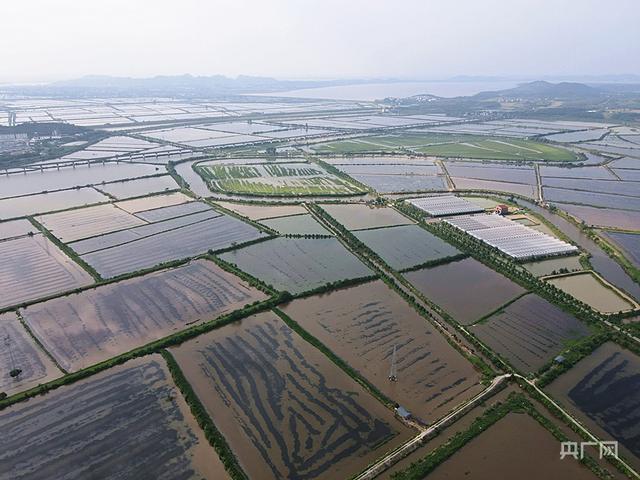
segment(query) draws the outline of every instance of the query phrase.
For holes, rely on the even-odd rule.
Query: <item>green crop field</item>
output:
[[[367,137],[327,143],[314,146],[314,150],[319,153],[355,153],[367,151],[386,151],[404,149],[426,154],[445,157],[463,157],[483,159],[537,161],[573,161],[577,159],[576,154],[569,150],[552,145],[529,140],[504,137],[491,137],[475,135],[426,133],[404,133],[396,135],[386,135]]]
[[[344,179],[338,177],[328,172],[321,167],[310,163],[296,162],[298,163],[274,164],[239,165],[222,164],[218,165],[210,164],[196,166],[197,171],[207,182],[211,190],[228,193],[261,196],[299,195],[304,196],[323,195],[348,195],[364,193],[364,189]]]

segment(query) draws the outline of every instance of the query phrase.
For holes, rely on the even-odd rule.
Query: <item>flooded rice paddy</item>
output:
[[[621,249],[625,255],[636,267],[640,268],[640,234],[608,231],[603,235],[613,241],[613,243]]]
[[[379,164],[374,163],[366,164],[334,164],[338,169],[351,176],[357,177],[359,175],[404,175],[435,176],[442,173],[441,168],[435,164],[429,164],[425,162],[419,163],[400,163],[396,164],[387,162]]]
[[[535,185],[537,184],[536,175],[533,167],[493,164],[470,162],[447,162],[446,167],[449,174],[453,177],[460,177],[472,179],[489,180],[501,182],[516,183]]]
[[[320,352],[303,340],[273,313],[266,312],[210,332],[171,350],[197,395],[238,458],[240,464],[249,477],[256,480],[278,478],[312,479],[319,478],[350,478],[382,454],[408,439],[413,433],[394,418],[393,414]]]
[[[636,197],[640,196],[640,183],[627,181],[588,179],[558,178],[545,178],[543,182],[545,188],[558,188],[572,190],[577,190],[589,192],[593,192]]]
[[[428,321],[416,313],[401,297],[391,290],[380,280],[370,283],[317,296],[296,300],[284,307],[283,311],[362,375],[392,401],[399,403],[425,422],[432,423],[458,404],[478,393],[483,388],[479,383],[479,375],[460,353],[454,349]],[[392,382],[388,378],[391,367],[394,347],[397,355],[397,382]]]
[[[355,236],[384,260],[388,265],[397,270],[402,270],[418,265],[461,254],[459,250],[417,225],[402,226],[355,231]]]
[[[542,165],[539,167],[540,171],[540,175],[544,178],[548,177],[565,178],[578,178],[593,179],[616,180],[615,175],[611,173],[611,171],[606,168],[601,166],[589,167],[565,167]]]
[[[544,187],[543,192],[544,198],[548,201],[562,203],[571,203],[581,205],[586,205],[605,208],[630,210],[635,211],[640,211],[640,198],[613,194],[591,192],[557,188],[548,187]]]
[[[0,480],[19,480],[82,479],[95,478],[115,480],[125,478],[168,480],[228,479],[222,464],[198,427],[180,393],[174,385],[161,356],[153,355],[131,361],[70,385],[61,387],[46,394],[10,407],[0,412],[0,427],[4,433],[0,439],[1,460]]]
[[[565,270],[570,272],[583,270],[579,256],[570,256],[568,257],[562,257],[554,258],[532,262],[524,263],[522,266],[536,276],[543,276],[555,274]]]
[[[191,197],[179,192],[175,192],[164,195],[153,196],[130,200],[123,201],[116,203],[117,207],[123,210],[133,214],[143,211],[166,207],[193,201]]]
[[[182,217],[205,211],[214,213],[218,216],[222,215],[212,208],[207,203],[200,201],[195,201],[193,202],[189,202],[141,211],[134,214],[134,216],[147,222],[161,222],[178,217]]]
[[[476,480],[489,480],[515,478],[526,480],[553,479],[578,480],[594,480],[599,478],[579,462],[570,457],[560,460],[560,442],[534,419],[526,414],[510,413],[472,440],[429,474],[429,480],[461,479]]]
[[[252,302],[265,299],[265,295],[208,260],[199,260],[182,267],[157,272],[40,303],[22,310],[22,315],[34,334],[65,370],[74,371],[81,369],[172,334],[198,322],[208,321]]]
[[[0,220],[4,220],[19,217],[38,214],[95,204],[109,202],[110,198],[91,187],[77,189],[53,192],[20,197],[9,198],[0,200]]]
[[[255,227],[233,217],[220,214],[213,210],[206,211],[176,218],[102,236],[89,239],[91,245],[82,244],[82,250],[91,249],[90,253],[85,253],[80,256],[103,277],[108,278],[151,267],[160,263],[191,257],[205,253],[209,250],[218,250],[257,239],[267,235]],[[76,244],[71,244],[72,249]]]
[[[384,227],[412,224],[414,222],[397,211],[389,207],[373,207],[362,204],[325,204],[320,206],[348,230],[357,230]]]
[[[311,239],[278,237],[273,239],[221,254],[220,258],[237,266],[243,270],[280,290],[285,290],[295,294],[316,288],[331,282],[354,278],[366,277],[374,273],[334,238]]]
[[[31,236],[25,236],[0,242],[0,290],[2,294],[0,298],[0,308],[18,304],[92,284],[94,279],[84,270],[63,253],[59,248],[43,235],[38,234]]]
[[[622,180],[626,182],[640,182],[640,171],[633,169],[616,169],[612,171]]]
[[[467,325],[479,319],[519,295],[525,292],[523,288],[472,258],[468,258],[446,264],[405,273],[404,276],[427,298],[441,307],[458,322]]]
[[[350,174],[351,177],[381,193],[419,192],[426,191],[442,191],[447,189],[447,185],[443,176],[404,175],[387,175],[365,174]]]
[[[588,327],[570,315],[535,294],[527,294],[493,315],[486,320],[470,327],[469,330],[485,344],[505,358],[516,368],[526,373],[535,372],[564,348],[568,342],[581,338],[589,334]]]
[[[14,238],[26,235],[30,233],[38,233],[38,230],[28,220],[24,219],[19,219],[0,223],[0,241],[3,240]]]
[[[215,202],[218,204],[227,209],[235,212],[252,220],[260,220],[272,218],[309,213],[302,205],[263,205],[246,204],[226,202]]]
[[[517,183],[503,182],[499,182],[487,180],[471,179],[460,177],[451,177],[452,180],[457,190],[482,190],[504,192],[520,195],[531,198],[537,198],[537,188],[533,185],[529,185]]]
[[[53,168],[25,173],[16,173],[8,175],[0,175],[0,198],[25,195],[72,188],[80,186],[97,185],[118,180],[155,175],[159,173],[166,173],[166,168],[161,170],[157,167],[152,165],[117,163],[106,163],[69,167]]]
[[[270,228],[283,235],[331,235],[331,233],[327,230],[309,214],[305,214],[301,215],[297,215],[261,220],[260,223]]]
[[[620,210],[579,205],[565,204],[559,203],[558,207],[580,220],[584,220],[587,225],[603,227],[609,227],[640,231],[640,212],[627,210]]]
[[[21,325],[17,316],[14,312],[0,314],[0,392],[4,392],[8,395],[23,391],[62,376],[62,373],[36,344],[30,336],[25,328]],[[11,377],[10,372],[15,369],[20,369],[21,373],[15,377]]]
[[[178,189],[178,185],[172,177],[168,175],[138,179],[111,183],[98,186],[100,190],[114,197],[119,200],[127,198],[134,197]]]
[[[604,285],[596,276],[588,272],[579,274],[550,278],[547,281],[562,290],[595,309],[601,312],[610,313],[626,310],[633,308],[634,304],[618,294],[614,289]]]
[[[39,216],[35,219],[54,235],[63,242],[71,242],[84,238],[109,233],[113,231],[122,230],[146,224],[146,222],[118,208],[113,203],[95,206]]]
[[[611,162],[610,165],[611,167],[617,169],[631,169],[636,170],[640,169],[640,159],[631,157],[624,157]]]
[[[581,420],[600,437],[607,440],[611,439],[619,441],[623,455],[629,456],[636,468],[640,466],[640,394],[640,359],[632,353],[609,341],[601,346],[552,383],[547,389]]]
[[[203,204],[194,202],[173,207],[162,208],[136,214],[134,218],[145,220],[141,226],[116,231],[99,235],[76,241],[70,242],[69,246],[80,255],[113,247],[191,225],[222,216],[222,214]],[[171,217],[177,207],[184,213],[190,213],[177,217]],[[146,218],[159,219],[153,223],[146,223]]]

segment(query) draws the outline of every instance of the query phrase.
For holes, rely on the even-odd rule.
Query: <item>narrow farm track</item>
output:
[[[455,186],[448,171],[444,162],[440,159],[436,159],[435,161],[436,165],[440,166],[444,174],[446,181],[448,190],[450,191],[454,191],[455,190]]]
[[[440,429],[455,421],[466,413],[477,404],[488,397],[506,381],[513,375],[509,374],[504,374],[494,378],[489,386],[481,392],[469,400],[458,406],[456,409],[427,428],[421,429],[420,433],[393,451],[384,456],[366,470],[356,477],[354,480],[368,480],[376,477],[412,452],[416,450],[424,444],[430,438],[438,433]]]
[[[540,202],[544,201],[543,200],[543,187],[542,180],[540,172],[539,164],[538,163],[534,163],[534,168],[536,177],[537,187],[537,200]]]
[[[565,416],[565,419],[574,425],[588,437],[590,441],[600,442],[601,441],[569,413],[565,410],[541,389],[536,385],[535,381],[518,374],[513,374],[513,377],[517,378],[526,383],[536,390],[536,392]],[[640,473],[620,458],[616,458],[624,467],[628,469],[631,474],[640,480]]]

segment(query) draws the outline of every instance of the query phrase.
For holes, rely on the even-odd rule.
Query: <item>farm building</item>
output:
[[[410,420],[412,417],[411,413],[404,407],[399,405],[395,408],[395,412],[397,416],[403,420]]]
[[[484,212],[483,208],[465,199],[452,195],[442,195],[438,196],[433,196],[410,199],[406,201],[414,206],[422,210],[433,217],[473,213]]]
[[[502,205],[497,205],[495,208],[495,213],[502,216],[507,215],[509,212],[509,208],[507,205],[501,204]]]
[[[579,249],[575,246],[504,217],[495,215],[484,215],[467,215],[443,220],[454,227],[501,251],[512,258],[523,261],[533,259],[561,255],[576,254]]]

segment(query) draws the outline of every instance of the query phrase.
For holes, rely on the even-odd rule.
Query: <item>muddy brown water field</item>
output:
[[[174,179],[168,175],[156,177],[149,177],[133,180],[123,181],[100,185],[96,188],[118,199],[122,199],[140,196],[158,192],[169,191],[176,190],[180,188]]]
[[[314,289],[326,284],[347,279],[367,277],[374,273],[335,238],[318,238],[314,239],[277,237],[272,239],[220,254],[219,257],[280,290],[285,290],[295,294]]]
[[[467,325],[479,319],[519,295],[525,292],[523,288],[472,258],[467,258],[462,260],[441,265],[409,272],[404,275],[423,295],[441,307],[458,322]]]
[[[17,220],[9,221],[0,223],[0,240],[11,239],[11,238],[23,236],[29,234],[30,232],[37,233],[38,231],[28,220],[24,219],[19,219]]]
[[[571,256],[567,257],[560,257],[525,263],[522,265],[535,276],[544,276],[561,272],[559,271],[565,269],[570,272],[583,270],[579,256]]]
[[[267,296],[208,260],[198,260],[178,268],[161,271],[84,291],[80,293],[54,299],[28,307],[22,311],[22,315],[34,334],[65,370],[76,371],[174,333],[198,322],[207,321],[257,300],[264,300]]]
[[[548,282],[579,300],[589,305],[596,310],[607,313],[611,313],[620,311],[629,310],[635,306],[627,299],[618,294],[614,289],[604,285],[595,275],[589,272],[584,273],[551,278],[547,279]]]
[[[0,242],[0,308],[18,304],[92,284],[94,279],[44,235],[37,234],[32,236],[24,236]]]
[[[304,214],[302,215],[296,215],[281,217],[270,219],[261,220],[260,223],[270,228],[283,235],[324,235],[328,236],[332,234],[327,230],[309,214]]]
[[[640,268],[640,234],[636,233],[631,233],[608,231],[601,232],[606,238],[612,241],[617,247],[621,249],[634,266]]]
[[[601,346],[590,355],[582,360],[552,383],[547,390],[557,398],[591,430],[603,440],[617,440],[620,444],[621,453],[627,457],[636,468],[640,467],[640,358],[614,343],[609,342]]]
[[[470,327],[469,330],[493,350],[505,358],[514,366],[524,372],[533,372],[541,367],[556,354],[560,352],[568,342],[589,335],[588,327],[572,316],[538,296],[533,294],[527,294],[493,315],[486,320]]]
[[[48,212],[99,203],[108,202],[110,198],[91,187],[84,187],[79,189],[52,192],[4,199],[0,199],[0,220],[3,220],[30,215],[41,214]]]
[[[228,209],[253,220],[257,220],[303,214],[308,213],[306,209],[301,205],[259,205],[236,203],[218,201],[216,204]]]
[[[363,204],[326,204],[321,207],[346,228],[350,230],[355,230],[393,226],[412,224],[412,221],[395,210],[389,207],[374,208]]]
[[[388,265],[397,270],[402,270],[426,263],[461,254],[456,248],[417,225],[406,225],[402,226],[374,229],[370,229],[353,232],[354,236],[383,259]]]
[[[578,461],[570,457],[561,460],[559,455],[560,449],[560,442],[534,419],[526,414],[510,413],[477,437],[472,440],[429,474],[427,478],[431,480],[456,480],[460,479],[475,480],[516,479],[528,480],[551,479],[576,480],[594,480],[598,477]]]
[[[103,479],[216,480],[229,478],[221,462],[192,417],[188,407],[174,384],[163,360],[158,354],[131,361],[70,385],[61,387],[46,394],[10,407],[0,412],[0,480]]]
[[[627,210],[617,210],[609,208],[601,208],[583,205],[559,204],[558,207],[581,220],[584,220],[588,225],[617,228],[636,231],[640,230],[640,212]]]
[[[370,283],[317,296],[296,300],[284,307],[283,311],[350,365],[389,398],[405,407],[415,416],[431,424],[454,407],[478,393],[482,390],[479,376],[470,363],[446,341],[428,321],[417,314],[401,297],[391,290],[380,280]],[[388,378],[392,362],[394,345],[396,349],[397,382],[392,382]]]
[[[8,395],[23,391],[62,376],[62,373],[36,344],[25,329],[19,322],[17,315],[13,312],[9,312],[0,315],[0,392],[4,392]],[[16,377],[11,377],[10,373],[14,368],[23,371]]]
[[[193,201],[192,198],[180,192],[176,192],[163,195],[151,196],[137,199],[122,201],[114,204],[119,208],[130,213],[136,213],[149,210],[171,206]]]
[[[350,478],[385,452],[394,448],[412,436],[413,432],[395,419],[394,415],[319,351],[298,336],[273,312],[265,312],[210,332],[171,350],[197,395],[236,455],[241,466],[252,480],[280,478],[301,479]]]
[[[127,273],[149,268],[161,263],[196,256],[211,250],[215,251],[255,240],[267,234],[236,218],[210,210],[203,212],[185,216],[81,241],[104,247],[83,255],[82,259],[94,268],[104,278],[110,278]],[[169,223],[181,223],[182,226],[167,230]],[[122,242],[124,233],[135,238]],[[111,246],[106,246],[103,241],[116,244]],[[206,217],[197,220],[192,217]],[[158,228],[162,232],[155,232]],[[137,238],[137,234],[144,235]]]
[[[36,220],[60,240],[66,243],[93,236],[100,235],[115,231],[122,230],[146,224],[146,222],[118,208],[112,204],[105,204],[79,209],[70,210],[36,217]]]

